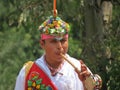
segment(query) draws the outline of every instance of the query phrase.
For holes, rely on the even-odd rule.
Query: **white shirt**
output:
[[[59,90],[84,90],[84,89],[83,85],[81,81],[78,77],[77,73],[75,72],[73,67],[67,62],[65,61],[61,69],[57,74],[58,75],[52,76],[51,77],[51,73],[49,69],[44,61],[44,54],[43,56],[35,61],[37,65],[38,65],[46,72],[48,76],[53,82],[58,89]],[[24,90],[25,82],[25,66],[24,66],[19,73],[18,77],[17,78],[15,88],[14,90]],[[81,68],[80,64],[81,65],[79,61],[73,58],[68,55],[67,56],[68,60],[70,60],[77,68],[78,66],[79,71],[81,69],[80,66]]]

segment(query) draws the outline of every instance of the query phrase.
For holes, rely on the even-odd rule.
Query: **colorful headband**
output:
[[[51,35],[41,34],[41,40],[44,40],[54,38],[58,40],[64,39],[63,38],[63,37],[68,38],[68,34],[66,34],[63,36],[59,37]]]
[[[62,36],[66,34],[67,34],[70,29],[70,28],[69,24],[65,22],[60,18],[58,16],[56,17],[51,16],[39,26],[40,33],[43,34],[55,36]]]

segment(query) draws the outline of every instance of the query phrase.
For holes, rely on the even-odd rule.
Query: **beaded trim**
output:
[[[70,29],[70,28],[69,24],[63,21],[60,17],[55,17],[51,16],[39,26],[39,29],[42,34],[45,34],[57,36],[60,35],[58,36],[62,35],[67,34]]]

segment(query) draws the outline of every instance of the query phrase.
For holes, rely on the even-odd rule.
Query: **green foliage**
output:
[[[81,59],[80,55],[81,57],[80,53],[81,55],[82,49],[81,47],[82,47],[80,42],[79,41],[74,39],[70,37],[69,40],[69,47],[68,52],[70,55],[75,57],[76,58]]]
[[[119,72],[120,60],[113,60],[115,61],[111,60],[109,63],[109,65],[107,65],[107,73],[109,76],[108,75],[109,79],[107,83],[108,89],[109,90],[119,90],[120,86],[120,73]]]
[[[110,59],[108,64],[107,65],[106,72],[107,70],[107,75],[109,75],[108,78],[109,76],[107,84],[108,90],[119,90],[120,86],[120,74],[119,70],[120,62],[120,38],[119,40],[120,36],[120,10],[119,12],[120,7],[116,5],[115,7],[114,5],[113,18],[112,24],[113,26],[110,30],[108,37],[106,41],[106,45],[107,45],[111,48],[111,52],[112,56]]]

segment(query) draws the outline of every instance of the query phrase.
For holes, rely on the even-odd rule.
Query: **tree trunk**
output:
[[[104,29],[102,17],[102,13],[100,8],[99,5],[98,6],[96,0],[84,0],[84,4],[85,6],[84,10],[85,22],[85,31],[83,33],[83,37],[84,49],[82,53],[82,56],[84,57],[85,63],[86,61],[88,63],[88,67],[93,71],[91,72],[96,73],[100,74],[100,71],[105,72],[107,71],[105,69],[106,63],[105,63],[106,59],[105,61],[106,57],[104,56],[105,54],[105,46],[103,42],[103,29]],[[106,87],[105,83],[104,85],[104,89],[101,90],[107,90]],[[103,60],[104,62],[105,64],[103,64]]]
[[[85,36],[83,36],[84,42],[84,54],[87,59],[88,57],[90,61],[91,59],[91,63],[95,63],[96,59],[96,55],[99,56],[103,55],[101,53],[100,47],[102,44],[101,39],[102,41],[103,31],[102,16],[101,10],[97,7],[96,8],[94,0],[85,0],[84,5],[85,3],[85,9],[84,13],[85,17],[85,30],[83,35]]]

